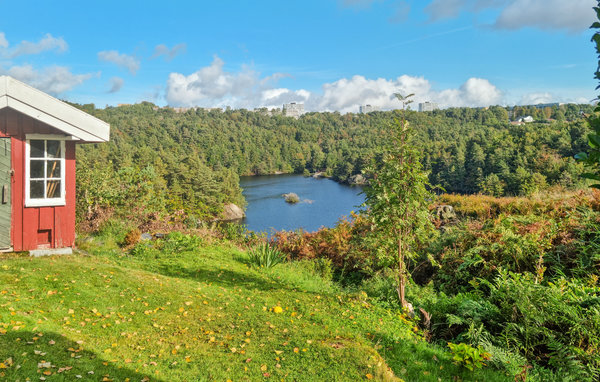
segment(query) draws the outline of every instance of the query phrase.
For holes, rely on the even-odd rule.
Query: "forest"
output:
[[[350,182],[353,175],[360,174],[377,158],[390,125],[399,117],[399,111],[373,112],[366,114],[308,113],[297,119],[280,115],[269,115],[266,111],[193,109],[180,113],[169,107],[159,108],[147,101],[139,104],[97,109],[92,105],[77,105],[82,109],[111,124],[111,140],[109,144],[79,146],[77,154],[79,162],[78,183],[78,220],[90,219],[100,210],[111,209],[169,214],[178,211],[194,218],[207,219],[218,217],[227,202],[245,206],[237,176],[282,173],[308,174],[322,172],[340,182]],[[453,108],[422,113],[408,111],[406,117],[416,131],[416,145],[423,151],[422,164],[431,184],[446,193],[481,194],[497,196],[521,196],[552,187],[572,189],[582,186],[582,166],[572,158],[586,147],[589,128],[584,116],[592,112],[592,106],[567,104],[553,107],[527,107]],[[523,116],[533,116],[534,123],[514,123]]]

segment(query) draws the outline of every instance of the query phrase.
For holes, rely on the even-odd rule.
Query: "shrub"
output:
[[[220,232],[225,240],[239,242],[245,239],[248,232],[246,225],[242,224],[229,222],[225,222],[218,225],[219,232]]]
[[[434,340],[453,340],[466,341],[481,345],[493,354],[494,347],[504,349],[514,361],[520,356],[525,357],[530,364],[551,370],[558,375],[577,375],[576,380],[586,381],[598,378],[600,367],[600,337],[600,287],[587,285],[580,281],[563,279],[553,283],[536,283],[536,275],[528,273],[520,274],[502,271],[493,282],[482,280],[472,283],[470,292],[448,297],[442,293],[421,302],[432,316],[432,335]]]
[[[325,281],[331,281],[333,277],[333,272],[332,261],[327,258],[318,258],[316,259],[300,261],[307,270],[312,274],[321,278]]]
[[[145,242],[139,242],[131,249],[129,253],[134,257],[151,259],[154,258],[159,258],[161,254],[160,250],[154,247],[153,243],[149,241]]]
[[[361,289],[367,293],[367,295],[380,301],[384,305],[389,308],[396,309],[400,308],[400,304],[398,296],[396,283],[393,272],[385,270],[378,273],[371,277],[364,280],[361,285]]]
[[[247,251],[249,259],[251,263],[258,267],[271,268],[285,260],[285,255],[280,251],[268,243],[263,242],[251,248]]]
[[[165,237],[157,242],[157,246],[166,254],[175,254],[181,252],[193,251],[198,249],[202,245],[203,241],[200,237],[194,235],[184,234],[178,231],[174,231],[165,236]]]
[[[367,220],[361,215],[352,214],[352,220],[340,219],[334,228],[321,228],[318,232],[290,231],[282,231],[276,232],[273,238],[273,244],[280,250],[288,255],[293,260],[320,258],[330,259],[335,270],[344,274],[357,272],[362,274],[371,273],[383,268],[373,260],[373,250],[369,249],[364,238],[365,233],[371,229]]]
[[[130,254],[137,257],[148,257],[152,258],[167,257],[175,257],[183,252],[196,251],[203,243],[202,238],[194,235],[185,234],[175,231],[170,233],[163,238],[152,241],[139,242],[131,249]]]
[[[199,218],[193,214],[188,214],[184,219],[183,224],[184,224],[186,228],[193,229],[197,229],[199,226]]]
[[[448,343],[448,347],[449,347],[453,354],[453,359],[455,364],[465,367],[471,371],[472,371],[476,368],[481,368],[486,365],[483,361],[489,360],[492,356],[480,347],[474,348],[473,346],[463,343],[456,344],[452,343]]]
[[[141,233],[139,229],[137,228],[131,229],[133,230],[128,231],[123,240],[123,246],[128,247],[134,246],[136,244],[140,241],[141,237]]]
[[[125,236],[131,229],[130,223],[119,219],[112,218],[105,221],[100,225],[96,235],[106,241],[112,241],[115,243],[123,243]]]

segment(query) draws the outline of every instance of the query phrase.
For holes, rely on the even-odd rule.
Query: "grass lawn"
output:
[[[489,369],[471,372],[454,365],[448,352],[423,340],[412,323],[400,315],[382,308],[362,294],[350,294],[310,273],[301,263],[285,263],[270,269],[257,269],[247,264],[247,254],[227,244],[175,243],[160,250],[152,249],[134,251],[135,255],[126,255],[113,243],[99,238],[84,247],[93,255],[34,258],[12,255],[0,259],[0,379],[12,381],[57,381],[70,380],[113,381],[257,381],[265,380],[310,381],[404,380],[409,381],[508,381],[514,379]]]

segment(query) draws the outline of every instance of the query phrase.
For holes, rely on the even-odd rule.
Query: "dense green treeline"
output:
[[[244,204],[237,176],[252,174],[322,172],[340,181],[348,181],[351,176],[360,173],[380,151],[386,130],[399,115],[397,111],[364,114],[308,113],[299,119],[244,110],[215,110],[193,109],[180,113],[170,108],[157,108],[151,102],[96,110],[92,104],[79,107],[111,124],[111,143],[79,146],[79,216],[92,213],[97,206],[115,206],[128,210],[179,211],[200,217],[217,216],[225,203]],[[447,192],[466,193],[484,193],[492,195],[526,195],[548,186],[559,185],[568,188],[577,186],[582,168],[571,158],[586,145],[587,124],[580,114],[591,112],[590,105],[563,105],[551,108],[517,107],[512,110],[501,107],[491,107],[487,109],[455,108],[425,113],[407,112],[407,118],[417,133],[417,144],[424,151],[423,164],[432,184],[442,186]],[[515,125],[508,120],[531,115],[537,122]]]

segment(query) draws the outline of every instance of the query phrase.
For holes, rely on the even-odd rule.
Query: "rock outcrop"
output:
[[[232,203],[228,204],[226,204],[223,209],[223,220],[227,221],[232,220],[237,220],[241,219],[245,217],[245,212],[238,206]]]
[[[347,181],[349,185],[363,185],[367,184],[368,181],[366,177],[365,177],[361,174],[355,174],[357,175],[350,176]]]

